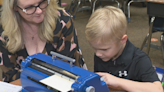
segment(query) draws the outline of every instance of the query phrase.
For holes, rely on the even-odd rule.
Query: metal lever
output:
[[[54,59],[55,56],[66,60],[70,62],[70,67],[72,67],[72,66],[75,61],[76,60],[71,58],[58,53],[51,51],[50,54],[52,55],[52,59]]]

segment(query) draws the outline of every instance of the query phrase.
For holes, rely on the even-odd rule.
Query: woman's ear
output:
[[[121,40],[122,45],[123,44],[126,43],[127,39],[127,35],[126,34],[124,35],[123,36]]]
[[[18,11],[18,8],[16,7],[14,7],[14,11]]]

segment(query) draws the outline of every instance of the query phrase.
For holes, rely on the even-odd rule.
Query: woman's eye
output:
[[[102,51],[106,51],[108,49],[102,49]]]

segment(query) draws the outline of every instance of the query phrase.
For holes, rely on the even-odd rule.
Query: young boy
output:
[[[106,7],[98,9],[92,14],[86,27],[86,32],[85,30],[87,41],[88,39],[89,43],[94,50],[95,54],[94,59],[94,71],[102,77],[107,84],[108,85],[115,87],[119,87],[129,92],[163,92],[163,89],[161,83],[158,78],[155,70],[153,67],[149,58],[144,52],[137,48],[128,40],[126,32],[127,32],[127,23],[126,18],[124,14],[120,9],[110,6],[106,6]]]

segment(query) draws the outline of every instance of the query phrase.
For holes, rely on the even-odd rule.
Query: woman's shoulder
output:
[[[58,10],[58,15],[61,22],[61,20],[67,23],[71,18],[71,15],[64,10],[66,9],[61,9],[63,10]]]
[[[58,10],[58,16],[59,16],[58,22],[57,20],[56,29],[54,31],[55,34],[57,34],[59,31],[66,32],[66,30],[71,29],[73,30],[73,22],[72,19],[69,14],[64,9],[63,10]],[[72,32],[72,31],[69,31],[69,32]],[[65,30],[63,31],[63,30]],[[68,31],[67,32],[68,32]]]

